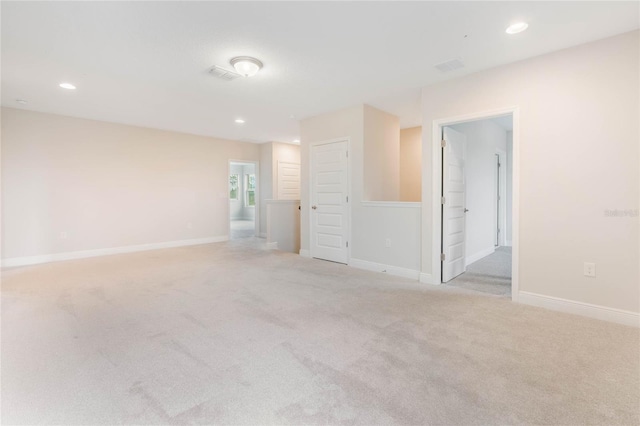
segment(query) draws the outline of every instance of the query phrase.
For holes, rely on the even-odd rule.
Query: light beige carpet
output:
[[[250,240],[120,255],[12,269],[3,271],[1,372],[3,424],[440,424],[452,425],[491,424],[639,424],[639,333],[637,329],[511,303],[507,300],[468,293],[463,290],[422,285],[412,281],[274,251],[259,250]]]
[[[252,220],[231,220],[230,225],[230,233],[231,231],[230,239],[234,240],[242,238],[255,237],[255,222]]]
[[[495,252],[467,266],[465,272],[448,282],[446,285],[495,295],[505,297],[511,297],[511,275],[512,251],[511,247],[497,247]]]

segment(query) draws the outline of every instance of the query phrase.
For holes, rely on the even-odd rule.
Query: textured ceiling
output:
[[[636,29],[639,25],[638,2],[601,2],[135,2],[2,2],[2,105],[11,107],[254,142],[276,141],[289,142],[299,137],[298,119],[365,102],[400,116],[403,128],[420,124],[420,87],[473,72]],[[214,64],[229,67],[230,58],[247,54],[263,60],[265,67],[257,76],[229,81],[218,80],[206,72]],[[521,19],[530,23],[529,31],[511,37],[503,32],[510,23]],[[466,67],[447,73],[436,70],[433,65],[455,58],[461,59]],[[77,85],[77,91],[66,91],[57,85],[64,80]],[[233,123],[238,116],[246,120],[244,125]],[[26,106],[16,103],[17,98],[28,100]]]

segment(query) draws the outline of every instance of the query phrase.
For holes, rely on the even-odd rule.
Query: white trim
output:
[[[401,208],[417,208],[417,209],[421,208],[422,202],[409,202],[387,201],[362,201],[361,204],[362,207],[378,207]]]
[[[518,302],[519,293],[519,203],[520,167],[520,130],[519,107],[514,106],[505,108],[434,120],[432,125],[431,148],[432,203],[431,228],[432,233],[431,250],[431,273],[435,280],[439,281],[441,276],[441,263],[440,259],[441,243],[441,216],[440,191],[442,178],[441,161],[441,139],[442,127],[455,124],[492,118],[503,115],[512,114],[513,125],[512,194],[512,301]],[[423,170],[428,166],[423,164]],[[422,226],[427,227],[428,223]]]
[[[310,170],[308,182],[309,196],[309,208],[310,210],[313,197],[312,157],[313,153],[313,147],[321,145],[343,142],[347,142],[347,195],[348,199],[347,208],[347,224],[348,228],[347,237],[347,243],[352,242],[352,209],[351,207],[353,198],[351,193],[352,171],[352,161],[350,137],[343,137],[315,142],[308,143],[308,150],[309,170]],[[304,257],[312,258],[311,249],[313,246],[313,220],[309,209],[309,250],[303,250],[308,254]],[[347,255],[346,264],[350,264],[352,244],[348,244],[347,249]],[[301,256],[303,251],[301,248],[300,254]]]
[[[117,247],[69,252],[24,257],[8,258],[2,260],[2,267],[11,267],[31,265],[44,263],[93,257],[151,250],[185,246],[207,244],[226,241],[230,238],[226,235],[224,236],[170,241],[166,242]]]
[[[352,267],[375,272],[383,272],[392,275],[410,279],[418,280],[420,277],[420,271],[388,265],[357,259],[350,259],[348,266]]]
[[[278,242],[269,242],[267,243],[266,244],[266,248],[270,250],[277,250],[278,248]]]
[[[522,291],[520,291],[519,302],[525,304],[549,309],[588,317],[635,327],[640,327],[640,314],[635,312],[617,309],[559,298]]]
[[[500,225],[500,230],[498,242],[500,246],[506,246],[507,216],[507,209],[506,205],[507,199],[507,152],[501,149],[497,148],[495,153],[499,156],[499,160],[501,165],[497,177],[499,184],[500,191],[499,210],[495,213],[499,213]],[[497,206],[499,200],[495,200]]]
[[[434,282],[433,277],[431,274],[423,273],[421,272],[419,277],[419,281],[422,283],[437,285],[442,284],[439,282]]]
[[[311,258],[310,251],[306,249],[300,249],[299,252],[300,257]]]
[[[468,266],[473,263],[495,252],[495,248],[496,247],[492,246],[490,247],[475,253],[473,255],[465,257],[465,266]]]
[[[266,232],[262,232],[259,234],[259,238],[267,238],[267,234]]]

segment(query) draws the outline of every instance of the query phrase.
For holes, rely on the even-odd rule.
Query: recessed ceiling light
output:
[[[293,139],[293,143],[299,144],[300,142],[300,140],[299,139],[295,139],[294,141]]]
[[[77,88],[72,84],[68,83],[64,82],[66,83],[61,83],[60,82],[59,87],[70,90],[74,90]]]
[[[16,101],[18,104],[22,104],[23,105],[29,103],[26,100],[22,99],[16,99]]]
[[[506,33],[511,34],[516,34],[524,31],[528,28],[528,24],[525,22],[520,22],[511,25],[506,29]]]
[[[235,119],[235,123],[241,124],[245,123],[245,120],[238,118],[239,119]]]
[[[239,56],[231,59],[230,63],[235,69],[238,73],[246,77],[250,77],[256,74],[263,66],[262,62],[255,58],[246,56]]]

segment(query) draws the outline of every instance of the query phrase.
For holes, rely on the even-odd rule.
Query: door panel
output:
[[[464,168],[466,137],[461,133],[446,126],[443,130],[443,135],[447,145],[443,149],[443,194],[445,201],[442,210],[442,251],[445,255],[445,259],[442,263],[442,282],[447,282],[465,271],[465,177]]]
[[[283,162],[279,161],[278,164],[278,179],[277,198],[284,200],[300,200],[300,164],[296,163]]]
[[[347,201],[348,187],[348,170],[347,153],[348,145],[346,141],[319,145],[315,145],[311,147],[311,225],[311,245],[310,249],[312,257],[342,263],[348,263],[348,250],[347,246],[348,230],[348,205]]]

